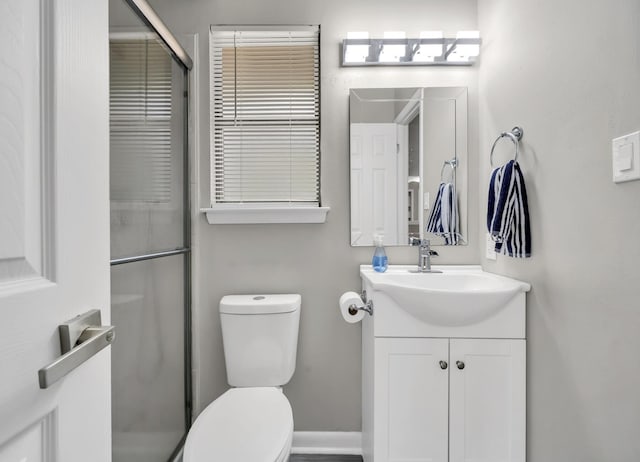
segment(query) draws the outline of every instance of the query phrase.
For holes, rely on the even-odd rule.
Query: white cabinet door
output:
[[[447,420],[448,416],[448,369],[441,368],[440,361],[448,361],[448,339],[392,338],[375,338],[374,445],[375,462],[447,462],[448,452]]]
[[[109,268],[108,9],[107,0],[0,0],[0,325],[0,462],[107,462],[111,460],[110,391],[109,348],[104,349],[47,389],[39,389],[38,370],[61,356],[58,325],[91,309],[102,309],[102,324],[109,324]]]
[[[450,462],[525,462],[525,431],[526,419],[525,379],[526,363],[525,340],[489,339],[450,339]]]

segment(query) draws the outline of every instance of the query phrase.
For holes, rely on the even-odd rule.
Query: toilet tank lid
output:
[[[286,313],[293,312],[299,309],[301,304],[301,295],[297,294],[256,294],[252,295],[228,295],[223,297],[220,302],[220,313],[225,314],[241,314],[245,315]]]

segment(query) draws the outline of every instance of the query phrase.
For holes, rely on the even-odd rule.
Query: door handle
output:
[[[101,316],[99,310],[92,310],[64,323],[59,326],[59,331],[62,355],[54,361],[38,371],[39,383],[41,389],[47,388],[106,347],[112,343],[115,337],[115,326],[101,326]]]

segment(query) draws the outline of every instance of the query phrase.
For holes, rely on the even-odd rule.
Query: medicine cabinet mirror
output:
[[[375,234],[383,235],[384,245],[407,245],[418,239],[430,239],[433,245],[445,245],[445,238],[424,230],[441,182],[454,183],[457,195],[460,239],[457,245],[466,244],[467,222],[467,89],[463,87],[409,88],[362,88],[350,90],[350,178],[351,200],[351,246],[372,246]]]

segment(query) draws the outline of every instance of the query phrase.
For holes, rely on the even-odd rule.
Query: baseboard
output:
[[[362,441],[361,432],[322,432],[300,431],[294,431],[292,443],[292,454],[330,454],[353,455],[362,455]]]

